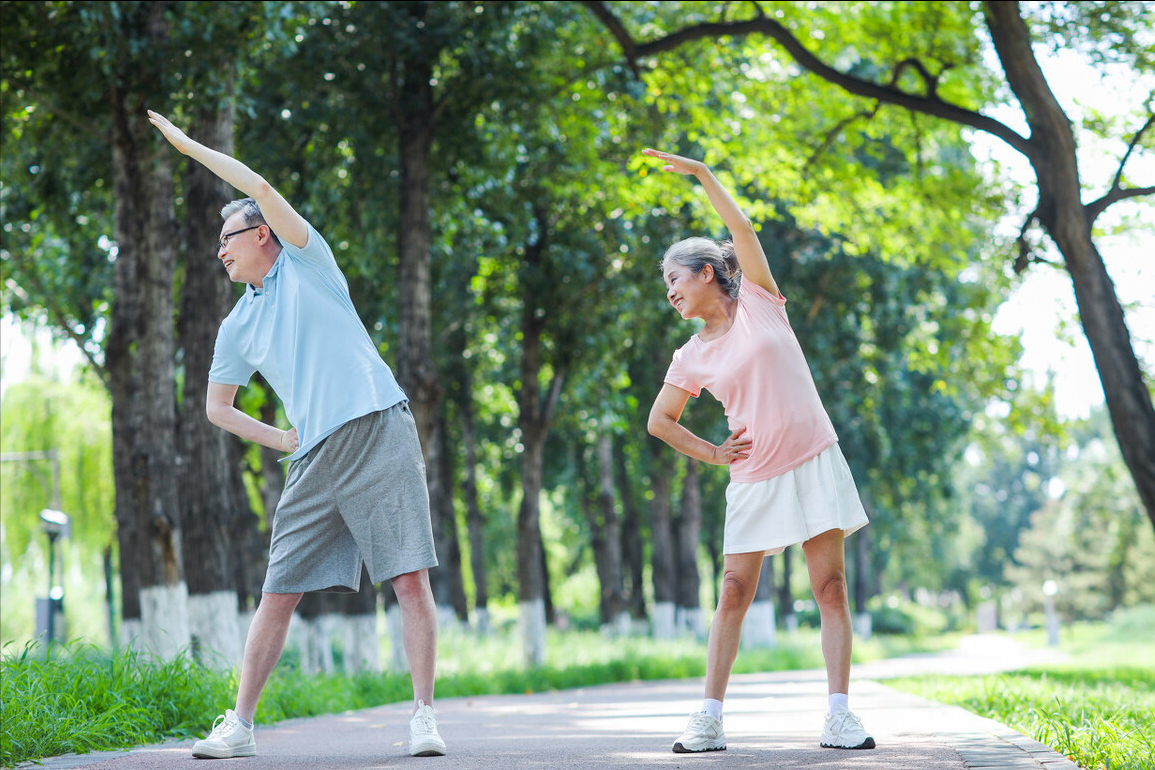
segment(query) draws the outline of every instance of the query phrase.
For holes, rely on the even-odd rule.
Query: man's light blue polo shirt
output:
[[[244,386],[258,370],[282,400],[289,421],[298,431],[299,449],[286,459],[297,460],[346,422],[407,400],[390,369],[381,358],[352,304],[347,282],[323,237],[309,224],[307,245],[300,249],[286,243],[259,290],[251,285],[219,327],[209,379],[213,383]]]

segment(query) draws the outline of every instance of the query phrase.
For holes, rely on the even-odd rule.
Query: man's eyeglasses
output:
[[[225,248],[232,237],[239,234],[258,228],[262,225],[258,224],[258,225],[248,227],[223,234],[220,238],[219,241],[220,248]]]

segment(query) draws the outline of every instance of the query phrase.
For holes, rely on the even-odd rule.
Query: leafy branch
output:
[[[619,44],[632,70],[638,72],[638,61],[676,48],[692,41],[728,36],[738,37],[754,34],[763,34],[775,40],[804,69],[853,94],[945,119],[989,133],[1003,140],[1024,155],[1029,155],[1030,141],[1000,121],[943,100],[935,95],[936,79],[919,63],[910,58],[896,66],[892,84],[906,66],[914,66],[922,74],[929,91],[925,96],[905,91],[894,85],[885,85],[853,76],[827,65],[808,49],[781,23],[763,15],[748,20],[709,22],[692,25],[645,43],[636,42],[622,23],[601,0],[581,0],[583,4],[603,23]]]

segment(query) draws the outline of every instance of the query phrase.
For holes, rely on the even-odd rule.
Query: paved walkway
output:
[[[438,699],[439,730],[449,746],[447,758],[411,758],[406,751],[409,704],[395,704],[343,714],[294,720],[257,728],[258,757],[220,761],[191,759],[188,740],[130,750],[44,760],[48,770],[158,770],[221,767],[231,770],[378,770],[385,768],[496,770],[619,768],[696,768],[718,770],[776,767],[835,770],[1077,770],[1077,766],[1055,752],[991,720],[896,691],[882,683],[887,677],[916,673],[980,673],[1012,669],[1040,659],[1004,636],[972,637],[958,651],[937,655],[913,656],[854,667],[851,704],[879,745],[873,751],[844,751],[819,748],[818,741],[826,706],[824,673],[816,670],[734,676],[729,689],[725,720],[729,749],[723,752],[684,756],[671,753],[670,746],[701,698],[702,680],[625,683],[541,694]]]

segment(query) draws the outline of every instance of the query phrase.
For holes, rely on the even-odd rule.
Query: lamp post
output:
[[[40,511],[41,527],[49,539],[49,574],[48,597],[46,601],[46,634],[49,645],[57,639],[56,616],[63,613],[63,587],[56,584],[57,541],[62,537],[70,537],[70,518],[61,511],[50,509]]]
[[[1055,597],[1058,591],[1058,585],[1056,581],[1050,579],[1045,581],[1042,588],[1044,596],[1044,605],[1046,620],[1048,642],[1049,646],[1059,646],[1059,638],[1060,622],[1055,607]]]

